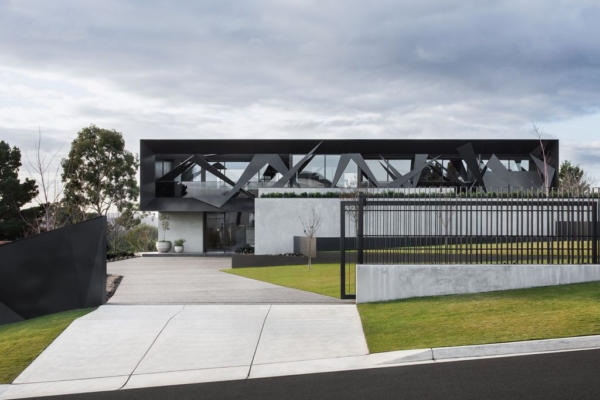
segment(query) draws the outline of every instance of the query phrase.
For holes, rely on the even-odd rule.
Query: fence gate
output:
[[[341,210],[340,221],[340,267],[341,299],[356,299],[356,263],[363,263],[364,247],[362,242],[363,236],[363,219],[364,207],[359,202],[364,203],[365,199],[361,196],[354,201],[342,201],[340,209]]]

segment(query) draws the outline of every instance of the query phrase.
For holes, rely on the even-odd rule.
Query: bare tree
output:
[[[452,229],[453,216],[455,212],[454,207],[451,202],[446,202],[448,203],[442,205],[436,206],[435,210],[435,214],[441,225],[442,225],[444,237],[444,245],[448,245],[448,240],[449,234]]]
[[[540,179],[542,183],[545,193],[546,197],[549,197],[551,184],[549,173],[549,164],[551,160],[547,153],[546,146],[547,148],[547,142],[542,139],[543,134],[543,130],[534,123],[532,129],[532,134],[539,140],[542,158],[544,166],[542,171],[539,171],[540,175]]]
[[[374,192],[374,188],[368,182],[366,187],[360,187],[355,179],[354,179],[349,182],[349,186],[341,188],[340,197],[354,202],[353,204],[346,208],[349,217],[354,229],[355,236],[358,236],[359,204],[359,199],[360,193],[364,193],[366,197],[367,197]]]
[[[39,191],[38,196],[34,199],[34,203],[37,204],[37,210],[33,218],[23,218],[34,233],[38,234],[44,231],[50,231],[62,227],[64,223],[61,201],[63,190],[60,174],[60,170],[61,166],[59,162],[55,163],[62,147],[55,152],[51,153],[42,150],[42,139],[41,130],[38,131],[38,139],[34,146],[34,155],[30,158],[27,152],[25,153],[27,161],[25,167],[30,176],[35,180]]]
[[[321,225],[322,221],[321,217],[314,207],[311,208],[310,214],[304,219],[300,217],[303,228],[304,235],[307,239],[308,243],[308,270],[312,269],[311,268],[312,252],[313,239]]]

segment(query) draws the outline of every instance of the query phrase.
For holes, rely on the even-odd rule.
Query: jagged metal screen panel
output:
[[[29,319],[62,311],[101,306],[106,300],[106,220],[104,216],[10,243],[0,246],[0,325]]]

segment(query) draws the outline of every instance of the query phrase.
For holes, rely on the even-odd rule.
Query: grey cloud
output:
[[[258,1],[180,1],[176,3],[160,1],[25,1],[0,3],[0,62],[21,69],[56,71],[67,76],[104,79],[124,91],[177,108],[219,109],[233,113],[259,106],[281,114],[279,118],[260,120],[261,127],[283,137],[312,135],[322,137],[445,137],[459,134],[476,137],[524,137],[519,128],[533,121],[542,123],[597,111],[600,82],[600,7],[589,1],[556,1],[550,6],[545,1],[383,1],[367,6],[364,1],[300,2]],[[150,115],[124,109],[115,111],[85,104],[76,111],[92,119],[107,122],[128,135],[128,140],[165,135],[184,137],[238,137],[255,128],[230,133],[227,117],[202,114],[173,115],[160,108]],[[361,113],[376,114],[378,118],[356,118]]]

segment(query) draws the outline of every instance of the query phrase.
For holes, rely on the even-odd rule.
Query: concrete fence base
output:
[[[600,281],[600,265],[356,265],[356,295],[357,303],[375,302],[417,297],[486,292],[596,281]]]

